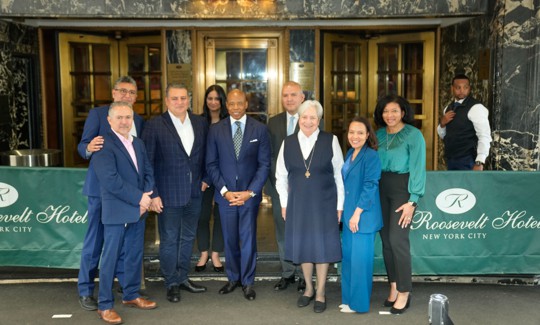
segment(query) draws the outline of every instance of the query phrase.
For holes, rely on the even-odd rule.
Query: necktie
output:
[[[233,137],[233,140],[236,157],[237,159],[239,156],[239,155],[242,143],[242,135],[241,122],[237,121],[235,121],[236,127],[237,127],[235,133]]]
[[[289,120],[289,124],[287,130],[287,136],[288,136],[294,133],[294,123],[295,117],[293,116],[291,116]]]

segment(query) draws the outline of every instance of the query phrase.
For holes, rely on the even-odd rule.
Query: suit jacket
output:
[[[360,217],[359,228],[359,233],[372,233],[381,229],[383,224],[379,192],[379,182],[381,175],[381,165],[378,153],[365,145],[351,164],[347,172],[342,172],[345,190],[345,198],[343,215],[344,227],[348,227],[348,221],[353,214],[356,208],[361,207],[363,211]],[[354,149],[350,149],[347,153],[345,161],[352,155]]]
[[[103,148],[100,151],[93,153],[92,164],[97,176],[101,188],[102,210],[102,224],[121,224],[138,222],[140,218],[140,208],[139,203],[144,192],[148,192],[152,190],[154,186],[153,172],[142,140],[135,137],[133,139],[133,145],[136,155],[138,170],[136,168],[127,150],[116,134],[111,129],[104,135],[105,139]]]
[[[226,118],[215,124],[209,129],[206,158],[206,164],[207,172],[215,186],[215,201],[219,204],[230,204],[222,196],[220,192],[224,185],[230,191],[236,191],[251,190],[256,193],[256,197],[246,201],[246,205],[258,205],[261,200],[263,187],[267,179],[270,167],[270,161],[271,151],[268,130],[265,125],[248,116],[247,116],[243,139],[238,160],[235,154],[231,128],[231,117]]]
[[[146,147],[150,161],[154,169],[156,185],[152,197],[160,196],[165,207],[180,207],[186,205],[192,197],[201,197],[201,183],[205,170],[204,166],[205,162],[206,145],[208,126],[206,119],[188,112],[194,133],[194,141],[191,154],[187,154],[169,113],[166,112],[147,122],[142,137]]]
[[[82,136],[78,146],[78,152],[81,157],[85,159],[90,159],[93,155],[87,156],[86,151],[87,145],[97,136],[104,136],[107,132],[111,130],[110,125],[107,119],[109,106],[102,106],[91,109],[85,122]],[[85,183],[83,189],[83,194],[87,196],[100,196],[100,186],[97,180],[97,177],[91,164],[90,163],[87,173]],[[137,135],[140,136],[144,126],[144,121],[142,117],[135,113],[134,118]]]

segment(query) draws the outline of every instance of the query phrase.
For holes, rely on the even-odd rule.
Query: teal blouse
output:
[[[419,129],[406,123],[405,126],[398,132],[394,134],[388,134],[385,127],[379,129],[375,132],[379,142],[378,152],[381,162],[382,172],[392,172],[400,174],[409,173],[408,191],[410,195],[409,201],[418,202],[419,198],[423,196],[425,192],[426,174],[426,145],[422,134]]]

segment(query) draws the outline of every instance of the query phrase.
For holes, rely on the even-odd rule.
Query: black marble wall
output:
[[[450,14],[469,15],[477,15],[486,11],[487,1],[483,0],[376,0],[243,0],[101,0],[2,0],[0,9],[3,15],[15,17],[49,17],[54,18],[65,16],[85,18],[158,18],[219,19],[232,19],[230,18],[272,20],[304,18],[372,18],[376,16],[381,17],[403,17],[442,16]]]
[[[18,24],[0,21],[0,151],[6,151],[16,149],[39,147],[40,133],[40,121],[38,103],[39,92],[36,88],[37,73],[35,67],[37,60],[38,46],[36,29]]]
[[[540,1],[519,1],[499,0],[492,24],[494,28],[492,42],[496,51],[493,94],[492,127],[494,142],[492,149],[494,169],[501,170],[523,170],[538,171],[540,167],[539,154],[540,114]]]
[[[302,62],[306,62],[315,63],[315,30],[303,30],[290,30],[290,37],[289,63]],[[308,89],[304,89],[305,99],[315,99],[315,92]],[[313,85],[315,83],[315,78],[318,77],[314,75]]]

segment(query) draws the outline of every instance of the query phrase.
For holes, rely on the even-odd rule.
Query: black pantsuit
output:
[[[197,245],[200,252],[208,251],[210,247],[210,218],[213,214],[214,219],[213,223],[211,252],[223,252],[224,248],[223,235],[218,205],[213,202],[215,187],[211,186],[204,191],[202,202],[202,207],[197,232]]]

